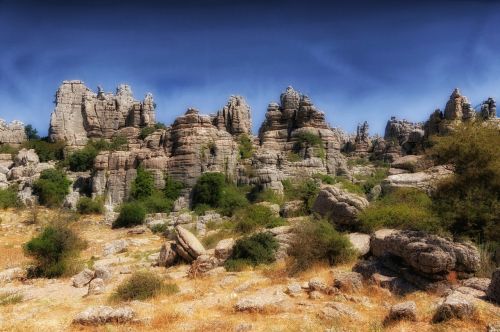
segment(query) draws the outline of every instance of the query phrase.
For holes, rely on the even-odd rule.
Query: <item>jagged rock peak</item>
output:
[[[15,145],[20,144],[27,140],[27,137],[25,132],[24,125],[21,121],[15,120],[8,124],[4,119],[0,119],[0,144],[11,144]]]
[[[472,107],[467,98],[461,94],[458,88],[455,88],[451,95],[446,105],[444,113],[444,118],[448,120],[465,119],[473,117],[475,112]]]
[[[298,109],[301,97],[300,93],[298,91],[294,90],[292,86],[288,86],[285,92],[283,92],[280,96],[281,108],[284,109]]]
[[[481,117],[484,119],[489,119],[496,118],[496,103],[494,99],[490,97],[487,100],[482,103],[481,108]]]
[[[356,136],[355,141],[357,143],[368,143],[369,141],[369,126],[367,121],[362,122],[364,123],[358,123],[357,128]]]
[[[250,108],[242,96],[236,96],[232,95],[226,105],[220,110],[219,110],[215,116],[214,123],[219,130],[225,130],[233,135],[247,134],[251,134],[251,115]]]
[[[138,128],[155,124],[155,105],[151,94],[147,94],[142,102],[135,99],[129,85],[122,84],[117,87],[115,95],[111,93],[105,93],[102,87],[98,87],[98,92],[96,93],[86,87],[82,81],[76,80],[74,81],[63,81],[56,94],[56,106],[51,118],[49,136],[52,141],[66,141],[68,146],[75,147],[84,146],[89,138],[101,138],[110,139],[119,130],[126,127]]]

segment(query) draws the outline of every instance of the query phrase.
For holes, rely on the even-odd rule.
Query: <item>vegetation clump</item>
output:
[[[303,180],[293,183],[291,180],[287,179],[282,181],[284,189],[284,195],[286,201],[297,200],[301,200],[304,204],[304,214],[310,214],[312,211],[312,207],[317,196],[320,190],[319,182],[314,179],[309,179]]]
[[[4,189],[0,189],[0,209],[3,209],[19,207],[21,206],[21,203],[17,195],[17,189],[18,189],[16,185],[14,185]]]
[[[292,243],[288,251],[288,253],[292,259],[288,267],[290,274],[294,274],[306,270],[318,262],[325,262],[334,265],[347,262],[355,258],[355,250],[346,236],[336,231],[334,227],[326,221],[322,220],[310,220],[300,224],[294,228],[294,235]]]
[[[119,215],[117,219],[113,222],[112,227],[115,228],[131,227],[141,225],[144,221],[146,214],[146,210],[143,205],[137,202],[129,202],[121,205]]]
[[[246,266],[255,266],[261,264],[268,264],[275,261],[275,253],[278,248],[278,244],[275,238],[270,233],[258,233],[248,237],[242,238],[236,241],[231,257],[225,262],[226,269],[230,271],[236,271],[241,269]]]
[[[42,230],[41,234],[33,238],[24,245],[24,250],[27,255],[34,258],[36,263],[35,268],[30,270],[30,277],[37,277],[42,276],[49,278],[57,277],[73,273],[72,266],[75,262],[75,257],[78,257],[80,251],[86,248],[86,242],[81,239],[69,226],[61,222],[47,226]]]
[[[104,211],[104,201],[102,197],[97,197],[94,199],[91,198],[86,196],[81,196],[77,204],[77,211],[81,214],[102,214]]]
[[[245,134],[242,134],[239,138],[239,142],[238,147],[239,145],[239,154],[241,159],[247,159],[252,157],[253,151],[253,147],[252,142],[249,136]]]
[[[34,193],[38,195],[39,201],[42,205],[49,207],[56,207],[61,205],[64,200],[65,196],[69,194],[69,187],[71,182],[66,176],[63,170],[59,169],[47,169],[41,172],[40,178],[33,184]]]
[[[114,300],[124,301],[141,300],[149,299],[161,294],[171,295],[179,291],[177,285],[173,284],[165,284],[158,276],[151,272],[145,271],[139,271],[134,273],[126,280],[118,286],[113,296]]]
[[[285,220],[282,218],[274,214],[269,207],[261,205],[253,205],[249,208],[245,208],[237,210],[232,218],[235,222],[235,230],[241,233],[249,233],[255,230],[260,227],[271,228],[281,226],[285,224]]]
[[[439,217],[432,211],[433,203],[431,199],[426,193],[414,188],[396,188],[385,195],[379,200],[374,202],[366,209],[358,215],[361,230],[367,232],[371,232],[378,229],[385,228],[391,228],[426,231],[431,232],[438,233],[443,231]]]

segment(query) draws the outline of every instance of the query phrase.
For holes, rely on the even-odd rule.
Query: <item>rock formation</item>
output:
[[[135,100],[129,85],[120,85],[116,90],[116,95],[103,92],[100,87],[97,94],[86,87],[82,81],[64,81],[56,93],[55,109],[51,116],[49,136],[52,141],[66,141],[69,147],[76,148],[84,146],[89,139],[103,138],[109,139],[116,135],[137,136],[138,131],[119,131],[127,127],[138,128],[155,124],[155,107],[152,95],[148,93],[142,102]]]
[[[19,145],[27,140],[27,137],[25,131],[25,127],[23,123],[19,121],[13,121],[9,123],[2,119],[0,119],[0,145],[6,144],[15,146]]]
[[[369,126],[367,122],[366,121],[361,124],[358,124],[354,144],[354,151],[355,151],[357,155],[363,156],[367,155],[370,149],[371,145],[370,139],[369,136]]]
[[[336,225],[350,225],[356,221],[357,214],[368,207],[369,203],[364,197],[348,192],[340,188],[333,186],[325,186],[319,193],[314,203],[312,210],[322,216],[331,219]]]
[[[251,135],[251,130],[252,128],[250,108],[247,104],[243,97],[239,96],[231,96],[227,104],[217,114],[215,118],[215,124],[219,130],[225,130],[233,135],[237,135],[244,134]]]

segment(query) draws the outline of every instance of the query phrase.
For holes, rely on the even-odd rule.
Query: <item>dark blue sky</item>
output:
[[[79,5],[67,1],[42,1],[0,0],[0,118],[21,120],[34,125],[45,135],[47,130],[55,92],[62,80],[81,79],[95,91],[98,84],[112,92],[119,83],[130,83],[138,100],[148,91],[152,92],[158,105],[158,119],[169,124],[188,107],[195,107],[206,113],[214,112],[223,106],[231,94],[242,94],[251,106],[255,132],[263,120],[267,103],[278,100],[280,92],[290,85],[309,95],[319,108],[327,113],[327,119],[332,124],[353,132],[358,121],[369,120],[372,133],[382,132],[388,118],[392,115],[418,121],[424,120],[436,107],[443,107],[453,88],[459,87],[475,106],[489,96],[500,97],[500,4],[496,1],[351,1],[349,5],[332,1],[327,4],[315,0],[301,1],[149,1],[78,1]]]

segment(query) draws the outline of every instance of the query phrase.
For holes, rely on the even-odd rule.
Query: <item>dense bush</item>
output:
[[[89,170],[93,168],[95,158],[100,151],[91,145],[87,145],[87,146],[80,150],[78,150],[70,154],[68,158],[68,164],[71,171],[76,172],[81,172]]]
[[[500,236],[500,132],[495,126],[480,122],[471,122],[457,127],[448,135],[432,138],[433,146],[429,153],[438,164],[452,163],[455,168],[455,174],[449,179],[442,181],[433,195],[433,201],[435,210],[446,223],[447,228],[454,234],[458,236],[467,236],[482,242],[490,240],[499,242]]]
[[[137,174],[132,185],[130,194],[131,198],[138,200],[150,197],[153,193],[155,189],[154,178],[150,171],[146,171],[141,165],[137,169]]]
[[[285,224],[285,219],[278,217],[273,213],[269,207],[261,205],[253,205],[249,207],[237,210],[234,215],[233,219],[235,223],[235,230],[242,233],[249,233],[260,227],[264,227],[269,228],[280,226]]]
[[[64,275],[71,272],[71,265],[74,261],[75,257],[78,257],[79,252],[86,247],[86,243],[72,230],[66,225],[62,223],[46,226],[42,231],[41,234],[33,238],[24,245],[24,250],[27,255],[33,257],[36,262],[36,267],[30,271],[32,277],[41,276],[50,278]]]
[[[17,186],[11,186],[11,187],[4,189],[0,189],[0,209],[4,209],[18,207],[22,204],[21,203],[17,195]]]
[[[112,138],[110,142],[105,149],[101,149],[98,151],[106,150],[115,151],[126,150],[126,145],[128,144],[128,140],[125,136],[119,135],[117,135]]]
[[[152,194],[149,196],[141,199],[137,202],[145,208],[148,213],[167,213],[171,211],[173,207],[173,201],[169,199],[165,198],[163,192],[158,190],[154,190]]]
[[[40,139],[40,137],[36,128],[35,128],[30,124],[29,124],[24,127],[26,135],[28,140],[36,140]]]
[[[65,142],[63,141],[54,142],[54,143],[49,142],[47,137],[37,140],[31,140],[23,144],[23,147],[30,149],[34,149],[38,156],[41,162],[47,162],[51,160],[60,160],[64,159],[64,152]]]
[[[249,237],[242,238],[236,241],[231,257],[224,263],[227,270],[239,270],[242,266],[247,265],[255,266],[261,264],[268,264],[275,261],[275,253],[278,248],[278,244],[275,238],[270,233],[258,233]]]
[[[223,215],[231,215],[235,210],[248,204],[244,194],[238,188],[231,184],[226,183],[225,176],[221,173],[204,173],[198,180],[193,189],[193,197],[192,199],[195,210],[201,205],[218,209]]]
[[[148,136],[155,132],[155,127],[149,127],[149,126],[141,129],[139,136],[139,138],[143,140]]]
[[[183,188],[184,188],[184,184],[181,182],[176,180],[169,176],[165,176],[165,186],[163,191],[166,198],[171,200],[174,201],[178,198],[179,198]]]
[[[8,144],[0,144],[0,154],[9,154],[14,155],[18,153],[19,152],[19,148],[14,147]]]
[[[145,300],[156,296],[162,293],[170,295],[179,291],[178,287],[174,284],[164,284],[160,278],[151,272],[144,271],[140,271],[133,274],[121,284],[117,288],[113,296],[114,300],[128,301],[135,300]]]
[[[300,180],[294,183],[288,179],[282,181],[284,189],[285,200],[289,201],[292,200],[303,200],[305,209],[304,213],[310,213],[315,200],[318,195],[320,189],[318,181],[312,179]]]
[[[144,221],[146,213],[146,209],[138,202],[130,202],[128,203],[123,203],[120,209],[119,215],[117,219],[113,223],[112,227],[115,228],[127,227],[131,227],[142,224]]]
[[[50,207],[55,207],[61,205],[66,195],[69,194],[69,187],[72,181],[68,180],[63,170],[58,169],[47,169],[42,172],[39,179],[35,182],[33,186],[34,192],[38,196],[40,204]]]
[[[81,196],[77,204],[77,211],[82,214],[102,214],[104,211],[104,201],[102,197],[96,197],[95,199],[89,198],[91,197]]]
[[[320,136],[311,132],[305,131],[299,133],[295,136],[296,140],[294,147],[295,152],[299,151],[304,148],[314,148],[316,153],[315,156],[324,159],[325,157],[325,152],[322,140]]]
[[[252,157],[253,151],[253,147],[251,139],[246,134],[242,134],[239,138],[239,154],[241,159],[247,159]]]
[[[248,199],[252,202],[269,202],[275,204],[281,205],[283,202],[283,195],[278,194],[278,193],[271,189],[263,189],[258,186],[254,186],[248,194]]]
[[[416,230],[420,230],[432,232],[438,232],[442,231],[442,226],[438,217],[434,212],[432,208],[432,201],[427,194],[419,190],[411,188],[396,188],[382,197],[380,200],[374,202],[366,209],[357,215],[360,222],[360,226],[363,231],[368,232],[383,228],[392,228]]]
[[[288,251],[291,258],[289,265],[289,273],[294,274],[306,270],[316,263],[321,262],[326,262],[333,265],[350,261],[355,257],[355,252],[348,238],[335,230],[331,224],[323,220],[306,221],[297,225],[294,229],[294,234],[291,246]]]

